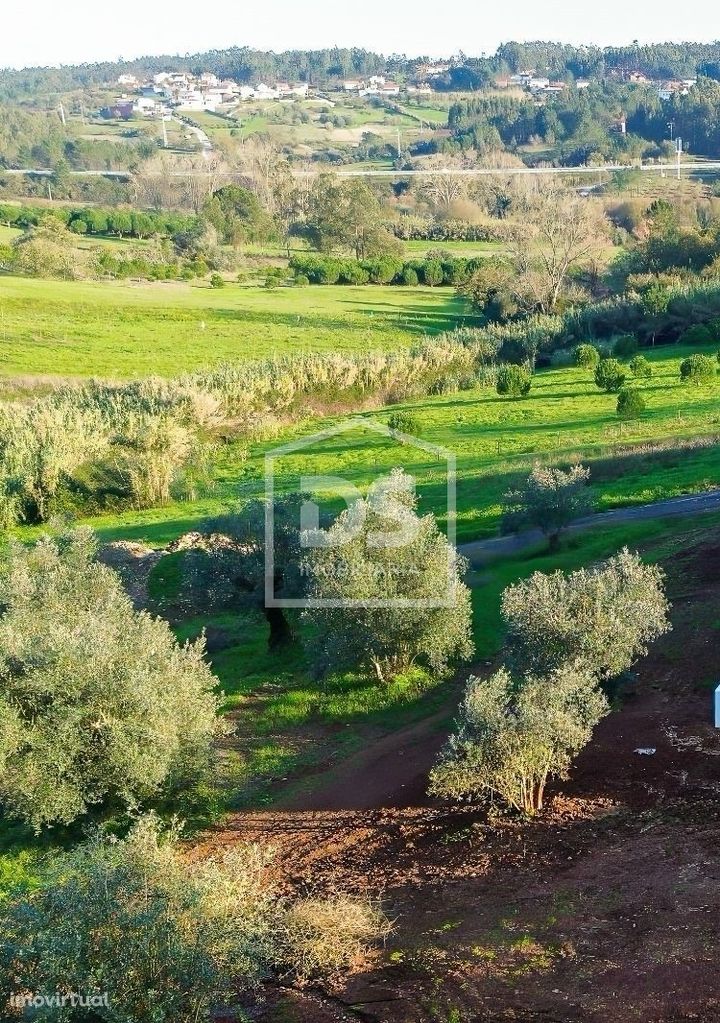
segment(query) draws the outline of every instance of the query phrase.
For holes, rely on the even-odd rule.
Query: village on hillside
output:
[[[121,74],[114,84],[123,91],[117,101],[101,111],[103,116],[125,119],[135,116],[154,117],[169,117],[173,110],[180,112],[227,112],[244,101],[292,101],[317,95],[318,88],[307,82],[240,83],[230,78],[221,79],[213,73],[205,71],[200,73],[161,71],[146,80],[129,73]],[[401,83],[379,74],[364,78],[340,79],[323,88],[323,95],[336,93],[364,98],[394,99],[403,95],[410,97],[429,96],[440,89],[440,82],[452,67],[452,63],[435,63],[422,66],[413,80]],[[522,90],[537,98],[561,94],[572,87],[579,91],[587,90],[592,83],[588,78],[579,78],[571,82],[551,79],[534,71],[496,78],[495,85],[500,90]],[[697,79],[667,80],[652,80],[639,71],[611,72],[611,76],[630,84],[654,87],[661,99],[669,99],[675,94],[686,95],[696,83]]]

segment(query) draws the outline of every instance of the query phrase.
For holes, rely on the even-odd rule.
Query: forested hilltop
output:
[[[97,84],[113,79],[122,73],[148,74],[164,70],[196,73],[208,71],[246,83],[261,77],[297,79],[320,85],[335,77],[366,76],[384,72],[412,75],[435,63],[428,57],[386,56],[358,48],[336,48],[304,51],[294,50],[277,53],[236,46],[194,54],[146,56],[130,61],[103,62],[58,68],[34,68],[17,71],[8,69],[0,73],[0,94],[8,98],[35,91],[58,91]],[[611,47],[577,46],[539,41],[525,43],[509,42],[500,46],[492,56],[469,57],[461,52],[448,61],[451,67],[466,67],[475,74],[474,86],[480,87],[498,74],[532,72],[559,78],[602,78],[614,72],[637,71],[653,79],[704,77],[720,78],[720,43],[667,43],[642,46]]]

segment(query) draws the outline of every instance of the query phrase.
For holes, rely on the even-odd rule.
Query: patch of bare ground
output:
[[[720,680],[720,533],[697,540],[666,562],[675,627],[641,663],[613,713],[604,720],[567,781],[556,788],[545,813],[531,821],[467,806],[443,806],[426,799],[423,781],[439,747],[437,729],[415,726],[366,749],[315,789],[306,804],[291,801],[272,810],[239,814],[206,840],[208,849],[241,840],[269,842],[277,847],[276,871],[287,888],[296,890],[342,888],[380,894],[397,927],[387,946],[366,970],[324,990],[293,992],[271,989],[256,1017],[264,1023],[299,1023],[364,1020],[368,1023],[467,1023],[486,1020],[525,1023],[667,1023],[720,1021],[720,990],[716,964],[720,935],[720,735],[711,725],[712,684]]]

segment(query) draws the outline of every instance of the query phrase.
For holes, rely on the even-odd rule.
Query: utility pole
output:
[[[668,123],[668,127],[670,132],[670,141],[673,142],[674,140],[673,136],[674,134],[674,126],[675,122],[671,119]]]
[[[401,136],[399,126],[397,129],[397,154],[399,160],[401,157]]]
[[[60,102],[59,107],[59,111],[61,119],[63,126],[66,126],[66,119],[65,114],[64,107],[62,102]]]
[[[681,178],[681,159],[683,151],[683,143],[682,138],[678,137],[676,141],[677,157],[677,179],[680,180]]]

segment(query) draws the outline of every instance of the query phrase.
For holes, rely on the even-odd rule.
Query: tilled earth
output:
[[[604,720],[567,781],[556,787],[546,811],[532,822],[471,807],[435,805],[424,796],[425,780],[442,737],[417,725],[362,751],[302,804],[238,815],[207,841],[210,848],[244,840],[269,842],[277,847],[277,870],[285,885],[298,890],[339,888],[378,895],[395,923],[395,932],[369,967],[325,990],[270,991],[258,1017],[267,1023],[324,1023],[357,1020],[379,1023],[461,1023],[504,1020],[552,1023],[641,1023],[720,1020],[720,979],[717,965],[720,930],[720,734],[712,726],[712,686],[720,681],[720,547],[705,544],[667,565],[674,628],[640,664],[617,709]]]

